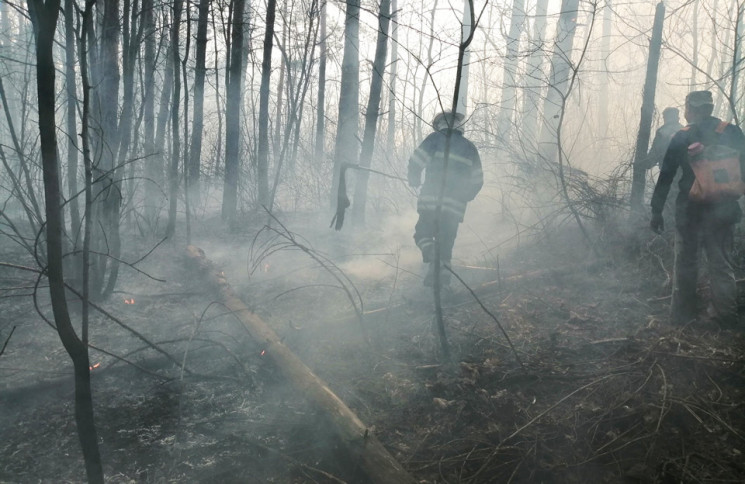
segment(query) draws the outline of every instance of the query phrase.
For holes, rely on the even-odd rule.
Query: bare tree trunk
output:
[[[230,62],[228,73],[226,119],[226,136],[225,159],[224,188],[222,206],[222,218],[232,224],[235,220],[237,209],[237,195],[240,161],[240,110],[242,102],[242,95],[241,90],[243,74],[242,60],[243,56],[244,12],[245,0],[232,0],[233,10],[232,22]]]
[[[689,90],[691,91],[696,90],[697,82],[698,61],[699,53],[699,45],[698,18],[700,7],[700,2],[697,0],[693,0],[693,16],[691,30],[692,42],[691,76]]]
[[[191,136],[190,158],[187,172],[192,202],[198,202],[200,191],[199,183],[200,179],[201,158],[204,114],[204,87],[206,72],[206,60],[207,32],[210,4],[210,0],[199,0],[196,45],[196,59],[193,101],[193,126]]]
[[[282,117],[286,79],[287,62],[279,62],[279,77],[276,89],[277,95],[275,116],[273,117],[274,130],[272,149],[274,161],[276,165],[277,155],[281,150],[282,138]],[[284,57],[286,57],[289,28],[285,24],[285,22],[280,22],[281,28],[281,44],[279,47]],[[286,20],[287,8],[285,4],[284,11],[280,11],[280,18]],[[292,124],[289,120],[290,115],[289,110],[287,114],[288,118],[287,124]],[[290,90],[289,85],[291,81],[287,78],[287,89]],[[286,102],[290,103],[289,94]],[[288,78],[291,73],[287,74]]]
[[[397,22],[398,11],[397,0],[391,0],[391,33],[390,37],[391,43],[389,94],[388,110],[387,147],[388,152],[392,154],[395,148],[396,108],[396,102],[397,90],[396,92],[398,57],[398,20]]]
[[[609,131],[609,118],[608,111],[609,101],[608,97],[610,77],[607,71],[607,64],[610,52],[613,12],[612,7],[612,0],[606,0],[606,4],[603,8],[603,16],[600,61],[601,65],[599,69],[601,73],[600,88],[598,98],[598,122],[597,124],[599,128],[597,133],[601,138],[605,138]]]
[[[296,58],[292,60],[285,47],[286,41],[279,48],[287,74],[285,84],[287,93],[287,119],[285,126],[284,135],[277,131],[276,139],[284,139],[280,146],[275,145],[275,174],[268,205],[269,213],[273,210],[277,190],[280,180],[284,159],[288,160],[289,170],[294,171],[296,161],[306,96],[310,87],[311,75],[311,70],[314,63],[315,46],[318,35],[318,24],[314,23],[318,6],[317,0],[312,0],[309,9],[311,13],[308,17],[306,28],[305,40],[302,49],[302,55],[297,77],[295,73]],[[293,50],[299,50],[297,44]]]
[[[417,117],[415,122],[416,130],[416,145],[423,139],[422,121],[422,117],[424,106],[424,96],[428,83],[430,82],[429,73],[434,61],[432,56],[434,40],[437,36],[435,29],[435,19],[438,8],[438,0],[434,0],[430,14],[429,35],[429,41],[427,47],[427,55],[425,69],[425,73],[421,81],[416,108]]]
[[[530,52],[524,86],[525,91],[522,109],[522,140],[529,148],[533,148],[538,140],[538,115],[540,111],[540,101],[542,94],[544,81],[543,76],[543,60],[547,22],[546,17],[548,0],[537,0],[532,31],[532,36],[529,47]]]
[[[53,313],[59,336],[74,365],[75,383],[75,416],[89,483],[103,483],[103,472],[94,419],[87,346],[78,338],[72,325],[66,302],[63,271],[62,248],[62,215],[55,117],[55,65],[53,55],[54,38],[60,7],[60,0],[29,0],[28,5],[36,40],[36,64],[40,140],[44,185],[46,220],[47,274],[49,282]]]
[[[218,141],[216,144],[215,152],[214,172],[215,174],[219,173],[220,162],[222,159],[222,152],[223,144],[221,141],[223,138],[223,124],[224,118],[223,113],[225,107],[223,97],[220,90],[220,82],[219,51],[217,42],[213,42],[214,46],[215,93],[217,117],[217,129],[216,138]],[[213,32],[217,32],[217,28],[215,19],[216,13],[213,8],[211,19],[212,28]]]
[[[145,191],[144,215],[147,222],[153,224],[155,220],[158,195],[156,183],[157,171],[159,157],[153,156],[156,150],[155,139],[155,71],[156,53],[154,11],[153,0],[143,0],[143,27],[145,43],[144,50],[144,83],[141,87],[143,91],[143,124],[144,128],[143,137],[144,155],[149,157],[146,162],[145,173],[147,179],[144,185]]]
[[[343,163],[356,164],[359,151],[358,134],[359,100],[359,24],[360,0],[346,0],[345,27],[345,39],[342,68],[337,129],[334,158],[334,168],[332,188],[330,199],[332,205],[336,202],[341,167]]]
[[[269,105],[271,65],[276,7],[276,0],[268,0],[265,27],[261,80],[259,95],[259,120],[258,143],[257,175],[258,179],[258,202],[260,206],[269,206],[269,185],[268,180],[269,146],[268,137]]]
[[[98,299],[106,297],[113,289],[117,279],[121,243],[119,232],[121,197],[121,175],[116,156],[119,143],[119,91],[120,83],[119,60],[120,23],[119,18],[119,0],[104,0],[101,33],[101,44],[96,56],[99,78],[95,80],[97,99],[96,107],[99,117],[98,121],[100,129],[97,150],[100,160],[96,167],[98,171],[96,178],[100,178],[99,192],[96,196],[98,202],[94,213],[95,225],[98,229],[93,244],[94,249],[99,255],[94,258],[92,269],[94,282],[92,286],[97,290],[91,297]]]
[[[183,0],[174,0],[173,5],[173,16],[171,24],[171,59],[174,76],[174,89],[172,98],[171,117],[171,132],[172,140],[171,159],[168,178],[169,184],[169,202],[168,221],[165,234],[170,239],[175,233],[176,216],[178,197],[179,175],[180,142],[179,119],[181,84],[179,41],[179,33],[183,4]]]
[[[319,57],[319,71],[316,125],[315,154],[315,161],[317,165],[321,164],[324,160],[325,156],[325,95],[327,50],[326,13],[326,0],[320,0],[320,10]]]
[[[665,8],[663,2],[657,3],[650,46],[645,82],[643,90],[643,96],[640,119],[640,125],[637,137],[633,168],[633,173],[630,202],[632,217],[637,216],[642,212],[644,193],[646,168],[644,164],[648,152],[656,89],[658,67],[660,55]]]
[[[378,21],[378,31],[375,55],[373,63],[371,84],[365,117],[365,125],[360,156],[360,166],[366,168],[370,166],[374,150],[383,80],[386,60],[388,39],[388,32],[390,20],[390,0],[381,0]],[[352,211],[353,220],[364,225],[369,172],[363,171],[357,176],[357,180]]]
[[[544,102],[543,115],[543,120],[539,142],[539,152],[542,158],[549,162],[555,162],[557,154],[557,138],[558,122],[563,104],[571,68],[571,58],[578,14],[578,0],[562,0],[562,6],[557,28],[556,40],[553,51],[547,96]]]
[[[140,9],[139,0],[124,0],[124,20],[122,40],[123,49],[122,68],[122,83],[123,87],[122,104],[122,112],[119,131],[120,135],[118,155],[118,163],[127,174],[125,183],[129,192],[133,191],[132,187],[136,184],[134,173],[135,163],[128,163],[132,141],[132,134],[135,114],[135,96],[134,92],[135,82],[135,67],[142,38],[142,23],[138,21],[143,13]]]
[[[524,5],[524,0],[513,0],[509,32],[506,39],[506,48],[502,81],[502,91],[500,107],[497,124],[497,144],[504,146],[510,146],[510,134],[516,102],[516,84],[519,44],[525,18]]]
[[[734,43],[733,50],[729,99],[730,109],[736,124],[739,124],[738,100],[740,95],[739,88],[739,78],[741,69],[742,57],[742,47],[743,31],[745,27],[745,3],[736,3],[737,13],[735,21]]]
[[[113,291],[118,278],[118,272],[120,264],[118,260],[121,253],[120,226],[123,183],[121,173],[127,168],[133,178],[134,164],[126,165],[131,139],[134,108],[134,66],[141,37],[137,33],[137,18],[139,18],[138,0],[134,0],[134,4],[129,0],[124,0],[123,50],[122,69],[123,92],[121,120],[117,129],[118,150],[114,151],[118,154],[115,160],[118,166],[114,169],[119,173],[114,178],[116,185],[113,196],[109,225],[111,229],[112,246],[114,250],[114,257],[110,262],[110,272],[106,287],[103,293],[103,297],[108,297]]]
[[[64,10],[65,32],[65,51],[66,55],[65,64],[66,110],[67,150],[67,175],[70,217],[71,225],[71,236],[73,248],[77,247],[80,234],[80,226],[81,222],[78,194],[78,149],[76,140],[77,136],[77,102],[75,65],[77,61],[75,47],[74,4],[73,0],[65,0]]]

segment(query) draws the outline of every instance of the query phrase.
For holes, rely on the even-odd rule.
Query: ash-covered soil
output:
[[[644,233],[637,238],[608,235],[595,258],[575,233],[559,234],[506,250],[495,239],[473,238],[464,226],[456,247],[454,269],[469,287],[454,281],[442,304],[450,357],[446,360],[436,330],[432,293],[421,285],[421,268],[404,219],[375,234],[351,227],[340,233],[315,229],[299,216],[274,232],[259,231],[263,221],[247,222],[243,229],[227,234],[217,221],[205,221],[193,240],[224,273],[238,295],[360,418],[417,481],[431,483],[533,482],[592,483],[745,482],[745,339],[742,332],[723,331],[701,320],[681,328],[668,325],[665,282],[672,263],[669,239]],[[357,483],[366,481],[332,433],[325,416],[306,401],[269,362],[264,349],[208,289],[207,283],[189,267],[182,242],[161,246],[135,270],[124,268],[118,292],[101,304],[117,321],[92,310],[90,329],[92,376],[97,429],[108,482],[196,482]],[[0,267],[4,290],[0,305],[0,345],[14,329],[0,361],[0,482],[83,482],[85,477],[74,421],[72,367],[54,330],[35,312],[29,292],[36,275]],[[131,239],[124,260],[138,260],[155,242]],[[45,287],[38,289],[37,303],[43,315],[51,313]],[[73,307],[73,321],[80,322],[79,307]]]

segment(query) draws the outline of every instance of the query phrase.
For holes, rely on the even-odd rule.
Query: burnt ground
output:
[[[350,407],[418,481],[430,483],[532,482],[591,483],[745,482],[745,339],[742,332],[721,330],[702,320],[678,328],[667,324],[666,271],[672,266],[669,238],[605,233],[595,258],[571,229],[495,255],[488,242],[460,238],[454,264],[474,294],[455,281],[443,309],[452,358],[444,361],[433,325],[432,295],[421,287],[420,269],[407,235],[390,244],[390,234],[323,231],[318,237],[296,240],[317,249],[318,261],[285,240],[264,232],[255,239],[258,221],[235,233],[225,234],[216,221],[205,221],[194,240],[224,272],[240,297],[281,335],[284,341]],[[108,482],[244,482],[248,483],[365,482],[328,429],[325,418],[288,385],[237,320],[206,289],[206,283],[188,267],[182,244],[162,245],[137,268],[165,283],[124,268],[118,292],[101,305],[141,337],[95,311],[91,321],[91,344],[91,356],[96,422]],[[34,282],[32,274],[1,267],[0,345],[14,329],[0,362],[0,482],[81,482],[85,479],[73,417],[72,367],[55,333],[34,311],[28,288]],[[129,243],[125,260],[138,260],[154,243],[140,240]],[[51,312],[45,289],[40,289],[37,302],[43,314]],[[3,251],[13,263],[32,265],[11,248]],[[306,236],[308,224],[297,219],[291,229]],[[345,274],[350,297],[338,284]],[[149,342],[164,350],[172,359],[150,348]],[[357,319],[351,300],[364,315]]]

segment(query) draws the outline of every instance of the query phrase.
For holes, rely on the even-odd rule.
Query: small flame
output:
[[[260,356],[264,356],[266,354],[266,350],[263,350],[260,352]]]
[[[101,363],[100,362],[95,364],[94,365],[89,367],[90,372],[91,371],[95,369],[100,367]]]
[[[125,298],[124,301],[125,304],[131,305],[135,304],[135,299],[133,298],[128,298],[130,299]]]
[[[272,266],[268,263],[265,263],[263,267],[263,271],[264,273],[268,273],[271,267]]]

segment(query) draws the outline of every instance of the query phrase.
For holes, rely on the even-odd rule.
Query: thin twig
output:
[[[0,350],[0,356],[3,354],[17,326],[14,325],[11,330],[2,347]]]
[[[519,428],[500,442],[493,450],[482,465],[471,478],[472,481],[476,479],[486,468],[497,454],[504,444],[518,435],[527,428],[531,426],[538,421],[555,408],[578,393],[592,386],[617,375],[607,375],[578,388],[566,395]]]
[[[449,266],[445,265],[449,272],[454,275],[463,286],[469,291],[471,295],[480,306],[484,312],[486,312],[496,323],[506,339],[517,361],[525,371],[525,367],[519,356],[517,351],[503,326],[499,320],[482,302],[470,286]]]

